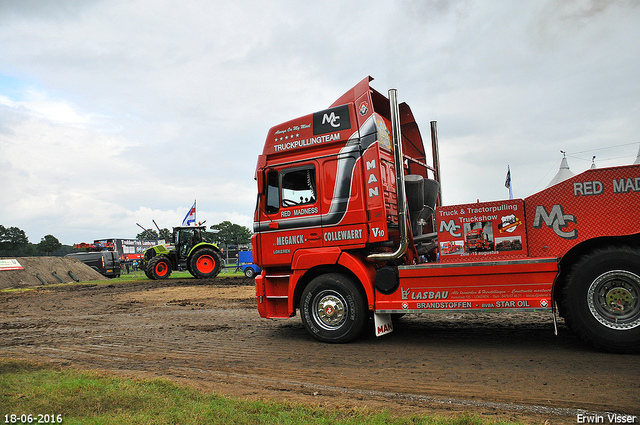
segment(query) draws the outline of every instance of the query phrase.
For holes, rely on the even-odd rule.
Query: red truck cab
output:
[[[328,342],[347,342],[359,336],[373,316],[377,336],[393,331],[392,314],[456,311],[556,311],[556,306],[569,324],[584,339],[609,351],[640,352],[640,165],[590,170],[527,198],[449,206],[440,206],[439,169],[435,128],[432,124],[432,159],[428,166],[422,138],[409,105],[397,103],[395,90],[389,90],[389,99],[372,88],[368,76],[326,109],[271,127],[256,167],[258,198],[254,219],[254,260],[263,270],[256,278],[256,297],[259,314],[266,318],[288,318],[300,311],[305,328],[317,339]]]

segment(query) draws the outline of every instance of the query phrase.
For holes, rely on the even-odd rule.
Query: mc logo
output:
[[[533,223],[533,228],[538,229],[542,227],[542,221],[548,227],[553,229],[554,232],[560,237],[567,239],[575,239],[579,236],[576,228],[571,231],[564,231],[563,228],[567,227],[569,222],[576,223],[576,218],[574,215],[564,214],[563,206],[555,204],[552,208],[549,214],[544,206],[537,206]]]
[[[451,236],[460,238],[461,236],[462,238],[462,233],[460,232],[461,226],[456,224],[454,220],[450,220],[449,222],[441,221],[439,231],[440,233],[449,232]]]
[[[331,112],[332,113],[328,114],[325,113],[323,117],[322,122],[323,125],[327,123],[329,123],[332,127],[336,128],[340,127],[340,123],[335,122],[340,120],[340,116],[335,114],[335,112]]]

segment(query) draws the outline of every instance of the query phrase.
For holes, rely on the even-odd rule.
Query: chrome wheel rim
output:
[[[610,329],[621,330],[633,329],[640,326],[640,276],[626,270],[614,270],[602,274],[590,284],[587,294],[588,307],[591,313],[599,322]]]
[[[347,304],[341,294],[332,290],[326,290],[317,294],[313,300],[312,309],[315,322],[321,327],[326,330],[335,330],[341,327],[347,319]]]

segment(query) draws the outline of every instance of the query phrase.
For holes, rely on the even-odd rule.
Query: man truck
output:
[[[263,318],[290,318],[299,311],[306,330],[320,341],[342,343],[356,339],[371,322],[377,336],[393,331],[392,316],[411,313],[513,311],[549,312],[555,326],[558,313],[574,331],[591,344],[611,352],[640,352],[640,165],[591,169],[526,198],[442,206],[436,123],[431,124],[431,166],[427,162],[424,145],[412,111],[406,103],[398,104],[396,90],[389,90],[387,97],[373,89],[368,76],[326,109],[271,127],[255,173],[258,190],[252,242],[255,262],[263,271],[255,278],[257,309]],[[494,245],[488,250],[451,250],[450,246],[464,246],[469,230],[482,228]],[[495,245],[511,249],[496,250]]]

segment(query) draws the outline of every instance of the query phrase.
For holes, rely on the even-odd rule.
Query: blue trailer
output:
[[[240,265],[245,276],[249,278],[253,278],[256,275],[261,273],[262,269],[253,263],[252,251],[240,251],[238,254],[238,261]]]

